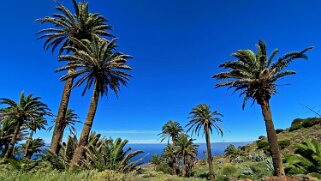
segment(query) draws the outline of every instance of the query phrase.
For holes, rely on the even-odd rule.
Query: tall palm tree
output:
[[[175,143],[174,148],[174,154],[178,154],[181,159],[182,171],[182,175],[183,177],[187,176],[188,172],[187,167],[187,159],[191,156],[196,158],[198,146],[192,142],[195,140],[191,138],[186,134],[182,133],[178,135],[177,140]]]
[[[115,47],[115,40],[108,42],[95,38],[90,41],[86,40],[79,41],[78,39],[72,39],[75,46],[66,47],[75,53],[71,55],[60,56],[60,59],[69,61],[69,63],[64,67],[57,70],[58,71],[62,71],[71,69],[75,69],[75,71],[62,77],[61,80],[67,80],[70,78],[78,78],[73,87],[84,85],[85,84],[83,95],[93,86],[94,87],[89,109],[86,120],[84,124],[78,146],[76,150],[71,163],[72,167],[77,166],[84,152],[84,148],[87,144],[89,135],[91,130],[99,99],[99,96],[107,96],[110,88],[117,95],[120,90],[120,86],[122,85],[126,86],[131,75],[124,71],[132,69],[126,64],[127,60],[130,56],[114,51]]]
[[[217,130],[217,132],[223,136],[223,131],[221,127],[221,126],[217,123],[222,121],[221,120],[218,116],[224,116],[216,111],[211,111],[209,106],[205,104],[201,104],[191,110],[190,115],[191,115],[191,119],[187,125],[186,126],[186,127],[190,126],[189,127],[187,131],[191,130],[199,135],[200,130],[203,128],[204,133],[206,138],[206,142],[208,155],[209,173],[210,178],[211,180],[215,180],[215,176],[212,158],[211,146],[210,137],[213,128]]]
[[[89,39],[89,40],[93,37],[99,38],[104,37],[114,37],[106,31],[111,30],[111,26],[106,25],[107,19],[101,15],[97,13],[90,13],[88,7],[88,3],[83,1],[79,3],[76,2],[76,0],[72,0],[75,12],[73,13],[67,8],[61,4],[57,2],[57,6],[55,9],[59,12],[52,15],[51,17],[49,16],[35,20],[42,23],[50,23],[53,27],[49,28],[45,28],[38,32],[39,36],[38,40],[39,39],[46,39],[44,45],[44,49],[48,50],[50,47],[53,53],[58,46],[59,48],[59,55],[61,55],[65,49],[63,47],[70,46],[75,46],[70,39],[73,38],[80,40],[83,39]],[[62,140],[63,130],[60,123],[63,120],[67,110],[73,82],[73,78],[71,76],[65,83],[61,100],[52,137],[50,149],[53,153],[58,154],[59,142]],[[69,74],[75,70],[69,69]]]
[[[162,142],[166,139],[168,139],[168,143],[170,139],[171,139],[173,143],[174,144],[176,140],[179,133],[183,132],[183,129],[181,125],[177,122],[170,120],[162,127],[162,131],[159,135],[161,139],[161,143]]]
[[[243,108],[244,110],[245,104],[248,100],[252,100],[253,105],[256,101],[261,107],[265,123],[269,144],[271,149],[274,171],[274,175],[280,176],[284,174],[284,169],[282,165],[277,138],[272,117],[270,106],[270,98],[277,93],[277,82],[282,78],[286,77],[286,76],[295,74],[295,72],[290,70],[284,70],[293,60],[301,58],[307,59],[306,52],[312,49],[312,47],[307,48],[299,52],[293,52],[286,54],[274,62],[273,60],[278,51],[277,49],[273,51],[269,58],[267,54],[266,45],[263,41],[259,41],[257,48],[258,49],[256,53],[251,50],[239,50],[231,55],[238,59],[234,61],[229,61],[219,66],[229,71],[218,73],[212,77],[223,81],[220,83],[216,84],[216,87],[226,86],[230,88],[235,88],[235,91],[241,91],[240,96],[244,96]]]
[[[45,127],[47,124],[47,120],[41,115],[37,116],[33,118],[29,121],[26,122],[25,127],[30,130],[29,136],[26,141],[24,153],[24,158],[29,158],[31,157],[30,154],[28,154],[29,147],[31,142],[33,138],[33,134],[36,133],[36,130],[46,129]]]
[[[4,117],[5,120],[8,119],[14,120],[15,127],[9,147],[4,157],[5,160],[12,156],[13,149],[16,142],[16,139],[20,131],[21,126],[25,123],[30,121],[35,118],[39,116],[42,116],[51,115],[50,111],[47,105],[40,101],[40,97],[33,97],[31,94],[27,96],[25,96],[23,90],[20,95],[20,99],[18,103],[13,100],[5,98],[1,98],[0,100],[0,104],[8,106],[0,110],[0,114]]]

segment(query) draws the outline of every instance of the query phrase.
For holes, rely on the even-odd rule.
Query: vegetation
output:
[[[211,111],[209,106],[204,104],[201,104],[191,110],[190,115],[191,115],[191,119],[189,122],[186,126],[190,126],[188,130],[187,131],[191,130],[199,135],[200,130],[203,126],[203,129],[206,139],[207,152],[208,154],[209,174],[210,180],[215,180],[215,175],[213,166],[212,155],[211,147],[210,134],[212,133],[212,129],[215,128],[219,134],[223,135],[223,131],[218,122],[221,122],[221,119],[215,116],[224,116],[216,111]]]
[[[307,59],[306,52],[312,49],[311,47],[298,52],[292,52],[280,57],[275,63],[273,60],[278,51],[277,49],[273,51],[270,57],[267,56],[267,49],[265,44],[263,41],[259,41],[257,48],[257,54],[250,50],[239,50],[231,55],[238,59],[235,61],[229,61],[219,66],[225,69],[229,69],[229,72],[222,72],[215,75],[212,77],[223,81],[220,83],[216,84],[216,87],[226,86],[230,88],[235,88],[235,91],[241,91],[240,96],[244,96],[243,106],[243,110],[247,101],[252,100],[253,104],[256,101],[261,107],[266,127],[268,140],[271,151],[275,173],[273,174],[279,176],[285,175],[279,149],[277,136],[272,119],[272,115],[270,107],[270,98],[276,93],[277,83],[280,79],[286,76],[295,74],[295,72],[290,70],[284,70],[293,60],[301,58]]]
[[[240,96],[244,97],[242,109],[249,100],[260,105],[268,136],[260,136],[258,140],[248,145],[237,148],[231,144],[225,150],[223,155],[212,157],[211,137],[213,129],[223,137],[223,131],[220,125],[222,114],[216,111],[212,111],[209,105],[201,104],[191,109],[189,120],[185,127],[186,132],[179,122],[170,120],[161,127],[160,142],[167,140],[167,144],[160,156],[155,154],[150,161],[151,165],[142,163],[144,150],[132,150],[128,144],[128,140],[120,138],[106,138],[92,130],[99,103],[104,96],[108,96],[111,90],[117,97],[122,86],[126,86],[131,76],[128,72],[133,69],[128,65],[129,55],[119,52],[115,37],[109,33],[111,26],[107,25],[107,19],[98,13],[89,12],[88,2],[72,0],[73,7],[72,11],[58,2],[55,14],[36,20],[37,22],[51,24],[38,32],[38,39],[44,39],[44,50],[51,49],[53,54],[57,48],[59,61],[67,63],[55,71],[66,73],[59,79],[65,82],[64,88],[57,115],[53,115],[47,105],[41,99],[30,94],[26,96],[23,90],[18,101],[8,98],[0,98],[0,156],[3,160],[0,164],[0,180],[134,180],[211,180],[260,179],[264,177],[303,174],[321,179],[321,145],[320,140],[321,118],[317,117],[302,119],[298,118],[293,121],[289,129],[275,129],[270,106],[270,100],[277,92],[278,81],[286,76],[296,74],[290,70],[285,70],[293,60],[302,58],[307,59],[306,53],[313,48],[307,48],[301,51],[288,53],[274,61],[278,49],[274,50],[270,56],[267,55],[267,49],[264,41],[259,41],[256,53],[251,50],[239,50],[231,55],[238,60],[225,62],[220,67],[228,70],[212,76],[222,82],[217,83],[216,87],[226,86],[240,92]],[[71,90],[80,86],[84,86],[82,97],[91,88],[92,94],[86,119],[84,121],[81,134],[77,137],[75,124],[81,122],[75,110],[68,108]],[[200,134],[201,131],[205,136],[206,148],[203,152],[204,160],[200,162],[198,157],[199,145],[194,142],[193,133]],[[46,147],[43,139],[35,138],[34,134],[40,130],[46,130],[47,126],[53,131],[50,148]],[[67,127],[69,134],[67,140],[62,140]],[[49,125],[47,120],[54,116],[54,125]],[[309,138],[302,142],[303,137]]]
[[[67,8],[61,4],[57,2],[57,6],[55,9],[60,13],[56,13],[50,16],[35,20],[42,23],[49,23],[52,27],[43,29],[38,32],[39,38],[37,39],[46,39],[44,45],[44,49],[47,50],[51,47],[52,53],[60,46],[58,55],[61,55],[65,50],[68,54],[70,51],[74,53],[72,49],[66,49],[67,46],[75,47],[74,41],[71,39],[76,39],[79,41],[85,39],[90,40],[94,37],[99,39],[103,37],[112,37],[112,35],[106,31],[111,30],[111,26],[106,24],[107,19],[101,15],[97,13],[93,13],[89,12],[88,7],[88,3],[83,1],[84,2],[77,3],[76,0],[72,0],[74,8],[75,13],[74,14]],[[65,84],[58,112],[56,119],[56,123],[54,127],[54,131],[51,142],[51,151],[57,154],[59,150],[58,151],[58,146],[61,141],[64,132],[64,128],[60,126],[68,109],[69,99],[73,85],[73,78],[75,78],[71,76],[65,80]],[[74,68],[68,70],[68,75],[74,72]]]

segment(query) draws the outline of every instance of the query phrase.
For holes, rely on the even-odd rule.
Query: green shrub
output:
[[[278,134],[284,131],[283,129],[276,129],[276,133]]]
[[[221,174],[222,172],[222,175],[233,176],[237,176],[238,169],[234,166],[232,165],[227,166],[223,167]]]
[[[267,137],[262,135],[257,138],[260,140],[267,139],[265,138]]]
[[[311,127],[315,125],[320,124],[321,120],[321,118],[307,118],[306,120],[305,118],[302,124],[302,125],[304,128]]]
[[[233,155],[237,154],[237,150],[233,144],[230,144],[224,151],[225,155],[229,156],[227,155]]]
[[[158,154],[154,154],[151,159],[150,162],[151,163],[157,165],[159,165],[161,162],[161,157],[158,156]]]
[[[291,124],[291,126],[289,130],[290,131],[292,131],[297,130],[302,128],[303,120],[304,119],[297,118],[296,119],[295,118]]]
[[[258,140],[257,142],[256,140],[256,144],[258,148],[258,149],[262,149],[269,146],[269,143],[266,141],[262,140]]]
[[[282,141],[278,141],[278,146],[279,144],[280,149],[283,149],[287,147],[291,144],[290,140],[280,140]]]
[[[166,174],[171,174],[172,172],[172,170],[170,166],[166,163],[160,163],[160,164],[156,166],[156,171],[160,171]]]
[[[115,171],[109,170],[104,170],[106,171],[99,172],[93,176],[92,175],[91,180],[100,181],[106,181],[104,180],[113,181],[125,181],[126,179],[125,175]]]

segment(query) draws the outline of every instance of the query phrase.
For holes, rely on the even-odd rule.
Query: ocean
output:
[[[163,150],[166,146],[166,144],[128,144],[127,147],[129,147],[133,150],[131,151],[138,150],[142,150],[145,152],[135,157],[134,160],[136,159],[143,158],[143,160],[142,161],[147,164],[154,154],[161,155]],[[223,154],[228,145],[232,144],[236,147],[243,146],[248,144],[252,142],[223,142],[221,143],[212,143],[211,145],[212,151],[212,155],[215,156]],[[206,144],[204,143],[200,143],[202,144],[197,144],[199,145],[198,152],[198,157],[199,159],[203,159],[203,150],[207,150],[206,148]]]

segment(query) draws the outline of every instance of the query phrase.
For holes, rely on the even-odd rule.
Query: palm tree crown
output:
[[[75,125],[75,123],[80,123],[78,115],[77,115],[73,109],[67,109],[66,113],[63,120],[59,123],[62,125],[60,125],[64,130],[67,126],[69,129],[70,134],[76,135],[76,128],[74,127]],[[52,125],[50,128],[49,126],[49,130],[50,130],[54,127]],[[55,122],[54,120],[53,122]]]
[[[162,127],[162,132],[158,135],[162,136],[159,138],[161,138],[161,142],[162,142],[166,139],[168,139],[169,142],[170,137],[174,143],[175,141],[176,140],[178,135],[179,135],[179,133],[183,132],[183,129],[181,125],[177,122],[171,120],[169,121]]]
[[[57,6],[55,9],[61,13],[52,14],[54,15],[35,20],[42,23],[49,23],[53,24],[56,28],[46,28],[38,32],[39,36],[40,35],[38,39],[42,39],[45,38],[44,48],[47,50],[51,48],[53,53],[59,45],[62,45],[59,51],[59,55],[64,51],[63,47],[69,46],[73,46],[73,42],[69,38],[84,39],[90,39],[93,37],[100,38],[104,36],[113,37],[112,35],[107,32],[107,30],[111,30],[111,26],[106,24],[107,19],[99,14],[97,13],[90,13],[88,7],[88,3],[84,2],[84,1],[77,4],[76,0],[72,0],[74,6],[75,14],[74,14],[68,9],[64,6],[57,2]]]
[[[294,60],[300,58],[307,59],[306,52],[312,49],[312,47],[307,48],[299,52],[293,52],[286,54],[282,57],[280,57],[277,61],[273,62],[274,57],[278,53],[278,49],[275,49],[269,58],[267,54],[266,44],[260,40],[257,46],[257,53],[255,53],[251,50],[239,50],[235,53],[231,54],[238,59],[235,61],[229,61],[219,66],[226,69],[230,69],[230,71],[219,73],[212,77],[223,81],[220,83],[216,84],[216,87],[228,86],[230,88],[235,88],[235,91],[241,91],[240,96],[244,96],[243,109],[247,100],[251,100],[256,101],[261,105],[263,100],[269,100],[272,95],[276,94],[276,89],[277,85],[276,82],[285,76],[295,74],[295,72],[290,70],[285,71],[284,69]]]
[[[187,131],[188,132],[191,130],[199,135],[199,133],[202,127],[207,130],[211,133],[213,128],[215,128],[218,132],[219,134],[223,136],[223,131],[221,127],[218,123],[219,122],[221,122],[221,118],[215,116],[224,116],[216,111],[212,111],[210,110],[210,106],[205,104],[201,104],[194,108],[193,108],[191,112],[190,111],[191,118],[190,116],[191,119],[187,125],[186,126],[186,127],[190,126],[189,127]]]
[[[23,90],[20,95],[20,99],[18,103],[10,99],[5,98],[1,98],[0,100],[0,104],[8,105],[7,106],[7,107],[0,110],[0,114],[4,117],[4,119],[8,118],[9,119],[13,119],[18,122],[32,121],[32,119],[34,119],[40,116],[41,117],[47,115],[51,116],[50,110],[47,105],[40,101],[40,97],[33,97],[31,94],[27,96],[25,96]]]
[[[70,61],[68,65],[57,70],[58,71],[62,71],[72,69],[76,69],[75,71],[62,77],[61,76],[61,80],[66,80],[70,78],[79,78],[76,82],[73,87],[79,86],[85,83],[85,87],[83,92],[83,96],[88,88],[89,89],[94,83],[97,92],[102,96],[107,95],[109,89],[113,90],[117,95],[120,89],[121,84],[126,86],[129,79],[131,75],[123,71],[126,70],[131,70],[130,66],[126,65],[127,59],[131,57],[122,53],[114,52],[113,51],[115,47],[114,40],[109,42],[99,39],[94,38],[92,41],[86,40],[80,41],[76,39],[72,39],[73,43],[79,48],[69,46],[65,48],[71,50],[76,53],[70,55],[60,56],[60,60]]]

